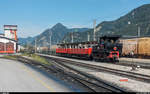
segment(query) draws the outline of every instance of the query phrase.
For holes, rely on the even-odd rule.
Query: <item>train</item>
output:
[[[65,43],[57,44],[58,47],[56,49],[56,54],[60,56],[71,57],[87,58],[88,59],[98,61],[106,61],[115,62],[119,62],[119,58],[121,53],[122,53],[122,43],[119,42],[119,38],[122,36],[118,35],[110,35],[112,36],[107,35],[108,36],[103,36],[98,39],[98,41],[79,42],[73,43]]]

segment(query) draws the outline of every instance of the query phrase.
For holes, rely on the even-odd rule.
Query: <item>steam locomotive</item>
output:
[[[119,62],[119,58],[122,51],[122,45],[119,41],[119,38],[122,36],[116,35],[114,36],[104,36],[100,37],[98,41],[83,42],[73,43],[66,43],[58,44],[57,43],[58,47],[56,50],[56,54],[62,56],[69,57],[73,57],[86,58],[97,61],[104,61]]]

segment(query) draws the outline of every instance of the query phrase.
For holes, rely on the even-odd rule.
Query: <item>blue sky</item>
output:
[[[73,27],[92,27],[92,23],[93,19],[97,19],[97,23],[99,23],[103,21],[107,21],[114,20],[124,15],[129,12],[133,9],[138,7],[144,4],[150,4],[150,0],[1,0],[0,3],[0,27],[1,33],[3,30],[3,25],[6,24],[14,24],[18,25],[18,37],[22,37],[33,36],[37,35],[41,33],[47,28],[49,28],[59,22],[70,28]]]

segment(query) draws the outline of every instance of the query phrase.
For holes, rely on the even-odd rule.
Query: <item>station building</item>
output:
[[[17,53],[18,51],[18,45],[17,41],[18,42],[17,35],[16,31],[17,33],[17,25],[4,25],[4,34],[0,34],[0,54],[6,54],[4,53],[9,54]]]

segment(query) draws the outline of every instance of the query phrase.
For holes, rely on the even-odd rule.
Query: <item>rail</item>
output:
[[[52,57],[54,58],[50,57],[44,56],[43,57],[49,58],[56,61],[57,62],[65,64],[70,64],[75,65],[80,67],[84,67],[90,69],[99,71],[104,72],[105,72],[121,76],[130,78],[136,80],[148,83],[150,83],[150,76],[148,75],[141,74],[132,72],[126,71],[115,69],[110,68],[101,66],[94,65],[80,62],[69,60],[57,58]]]
[[[118,87],[116,87],[105,82],[101,80],[100,80],[88,75],[89,74],[83,73],[81,72],[72,68],[61,63],[61,64],[52,60],[53,61],[52,63],[55,67],[56,68],[52,69],[48,66],[28,59],[23,57],[18,57],[18,61],[25,62],[23,63],[31,64],[44,67],[47,71],[48,70],[52,71],[56,73],[59,72],[59,73],[67,75],[69,77],[70,77],[81,84],[85,87],[89,89],[92,92],[127,92],[123,89]]]

